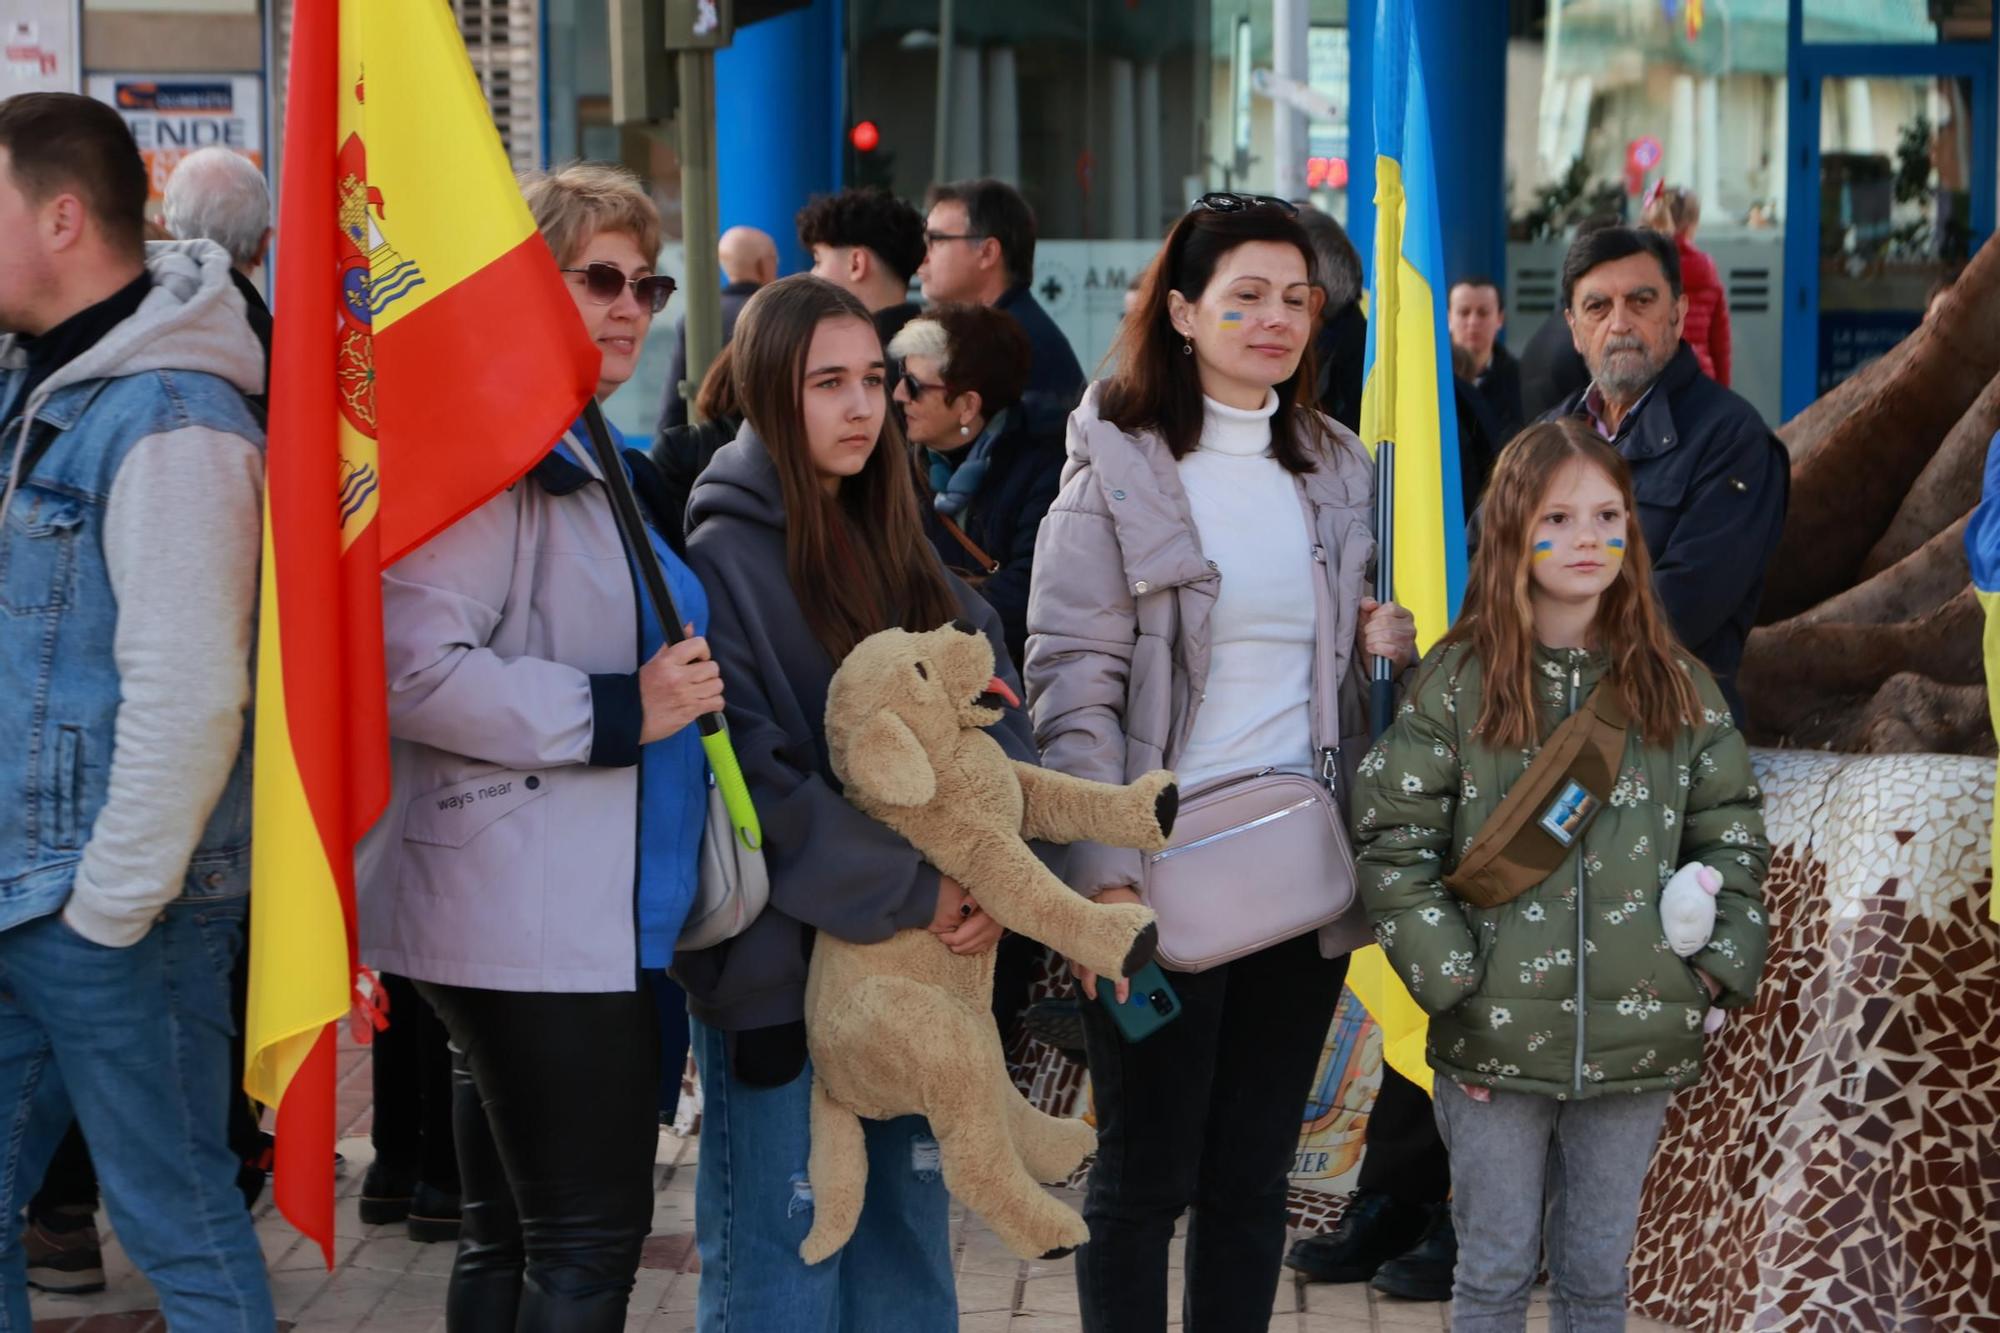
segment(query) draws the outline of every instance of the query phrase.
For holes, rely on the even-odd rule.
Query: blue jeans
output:
[[[811,1064],[789,1083],[771,1088],[749,1087],[733,1077],[725,1033],[690,1019],[691,1034],[704,1095],[696,1195],[696,1236],[702,1266],[698,1303],[699,1333],[938,1333],[958,1327],[949,1238],[949,1197],[941,1178],[936,1144],[922,1116],[863,1122],[868,1152],[868,1188],[859,1224],[846,1247],[819,1265],[807,1267],[797,1252],[812,1223],[812,1197],[807,1177]]]
[[[216,1333],[269,1333],[276,1322],[261,1251],[236,1180],[239,1163],[227,1144],[231,1033],[229,971],[241,943],[247,899],[174,902],[141,942],[122,950],[91,944],[53,914],[0,932],[0,1125],[6,1133],[0,1176],[0,1333],[26,1333],[31,1328],[19,1218],[74,1114],[89,1141],[113,1225],[126,1252],[154,1285],[170,1328]]]

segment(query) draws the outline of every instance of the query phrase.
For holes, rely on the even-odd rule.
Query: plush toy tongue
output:
[[[981,706],[996,707],[995,699],[1000,700],[1013,707],[1020,707],[1020,700],[1012,689],[1000,678],[995,676],[988,683],[978,702]]]

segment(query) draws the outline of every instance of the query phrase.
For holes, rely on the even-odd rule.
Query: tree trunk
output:
[[[1912,339],[1906,338],[1888,352],[1864,366],[1804,409],[1775,432],[1787,450],[1793,468],[1797,469],[1816,452],[1836,426],[1877,393],[1909,358],[1913,347]]]
[[[1969,512],[1894,565],[1783,624],[1885,624],[1911,620],[1939,607],[1967,584],[1971,575],[1964,540],[1970,517]]]
[[[1824,727],[1827,715],[1848,712],[1870,699],[1893,676],[1912,672],[1944,684],[1971,685],[1983,680],[1981,645],[1982,610],[1969,583],[1941,607],[1920,617],[1892,624],[1786,623],[1752,631],[1738,682],[1750,716],[1752,738],[1762,743],[1796,743],[1803,735]]]
[[[1802,428],[1796,432],[1809,447],[1805,458],[1794,466],[1787,522],[1768,576],[1759,623],[1786,621],[1853,584],[1865,560],[1943,440],[1993,377],[2000,359],[2000,244],[1990,238],[1931,317],[1902,344],[1908,352],[1850,395],[1836,395],[1843,409],[1836,421],[1816,413],[1818,440]]]
[[[1869,753],[1948,753],[1986,755],[1996,754],[1995,738],[1985,685],[1945,685],[1917,674],[1907,673],[1891,677],[1876,694],[1843,741],[1834,743],[1838,750]]]
[[[1902,502],[1888,528],[1862,564],[1862,578],[1867,578],[1901,561],[1952,520],[1968,513],[1979,498],[1987,450],[2000,424],[2000,375],[1996,375],[1939,448]]]

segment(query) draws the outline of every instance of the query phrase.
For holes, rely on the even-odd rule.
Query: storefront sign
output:
[[[89,95],[115,107],[130,126],[149,170],[151,200],[157,203],[176,164],[189,153],[208,147],[222,147],[240,153],[262,167],[262,76],[238,74],[189,75],[93,74],[89,80]]]
[[[0,99],[27,92],[79,92],[80,75],[77,0],[9,0],[7,17],[0,19]]]

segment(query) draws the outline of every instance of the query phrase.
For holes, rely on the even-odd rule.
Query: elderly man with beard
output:
[[[1746,638],[1755,620],[1767,566],[1781,534],[1788,500],[1790,470],[1784,449],[1748,401],[1704,375],[1682,332],[1687,309],[1674,242],[1650,231],[1613,227],[1577,237],[1565,260],[1562,278],[1563,312],[1593,381],[1548,415],[1581,415],[1629,461],[1641,523],[1654,566],[1654,585],[1678,637],[1714,673],[1741,727],[1746,719],[1735,681]]]

